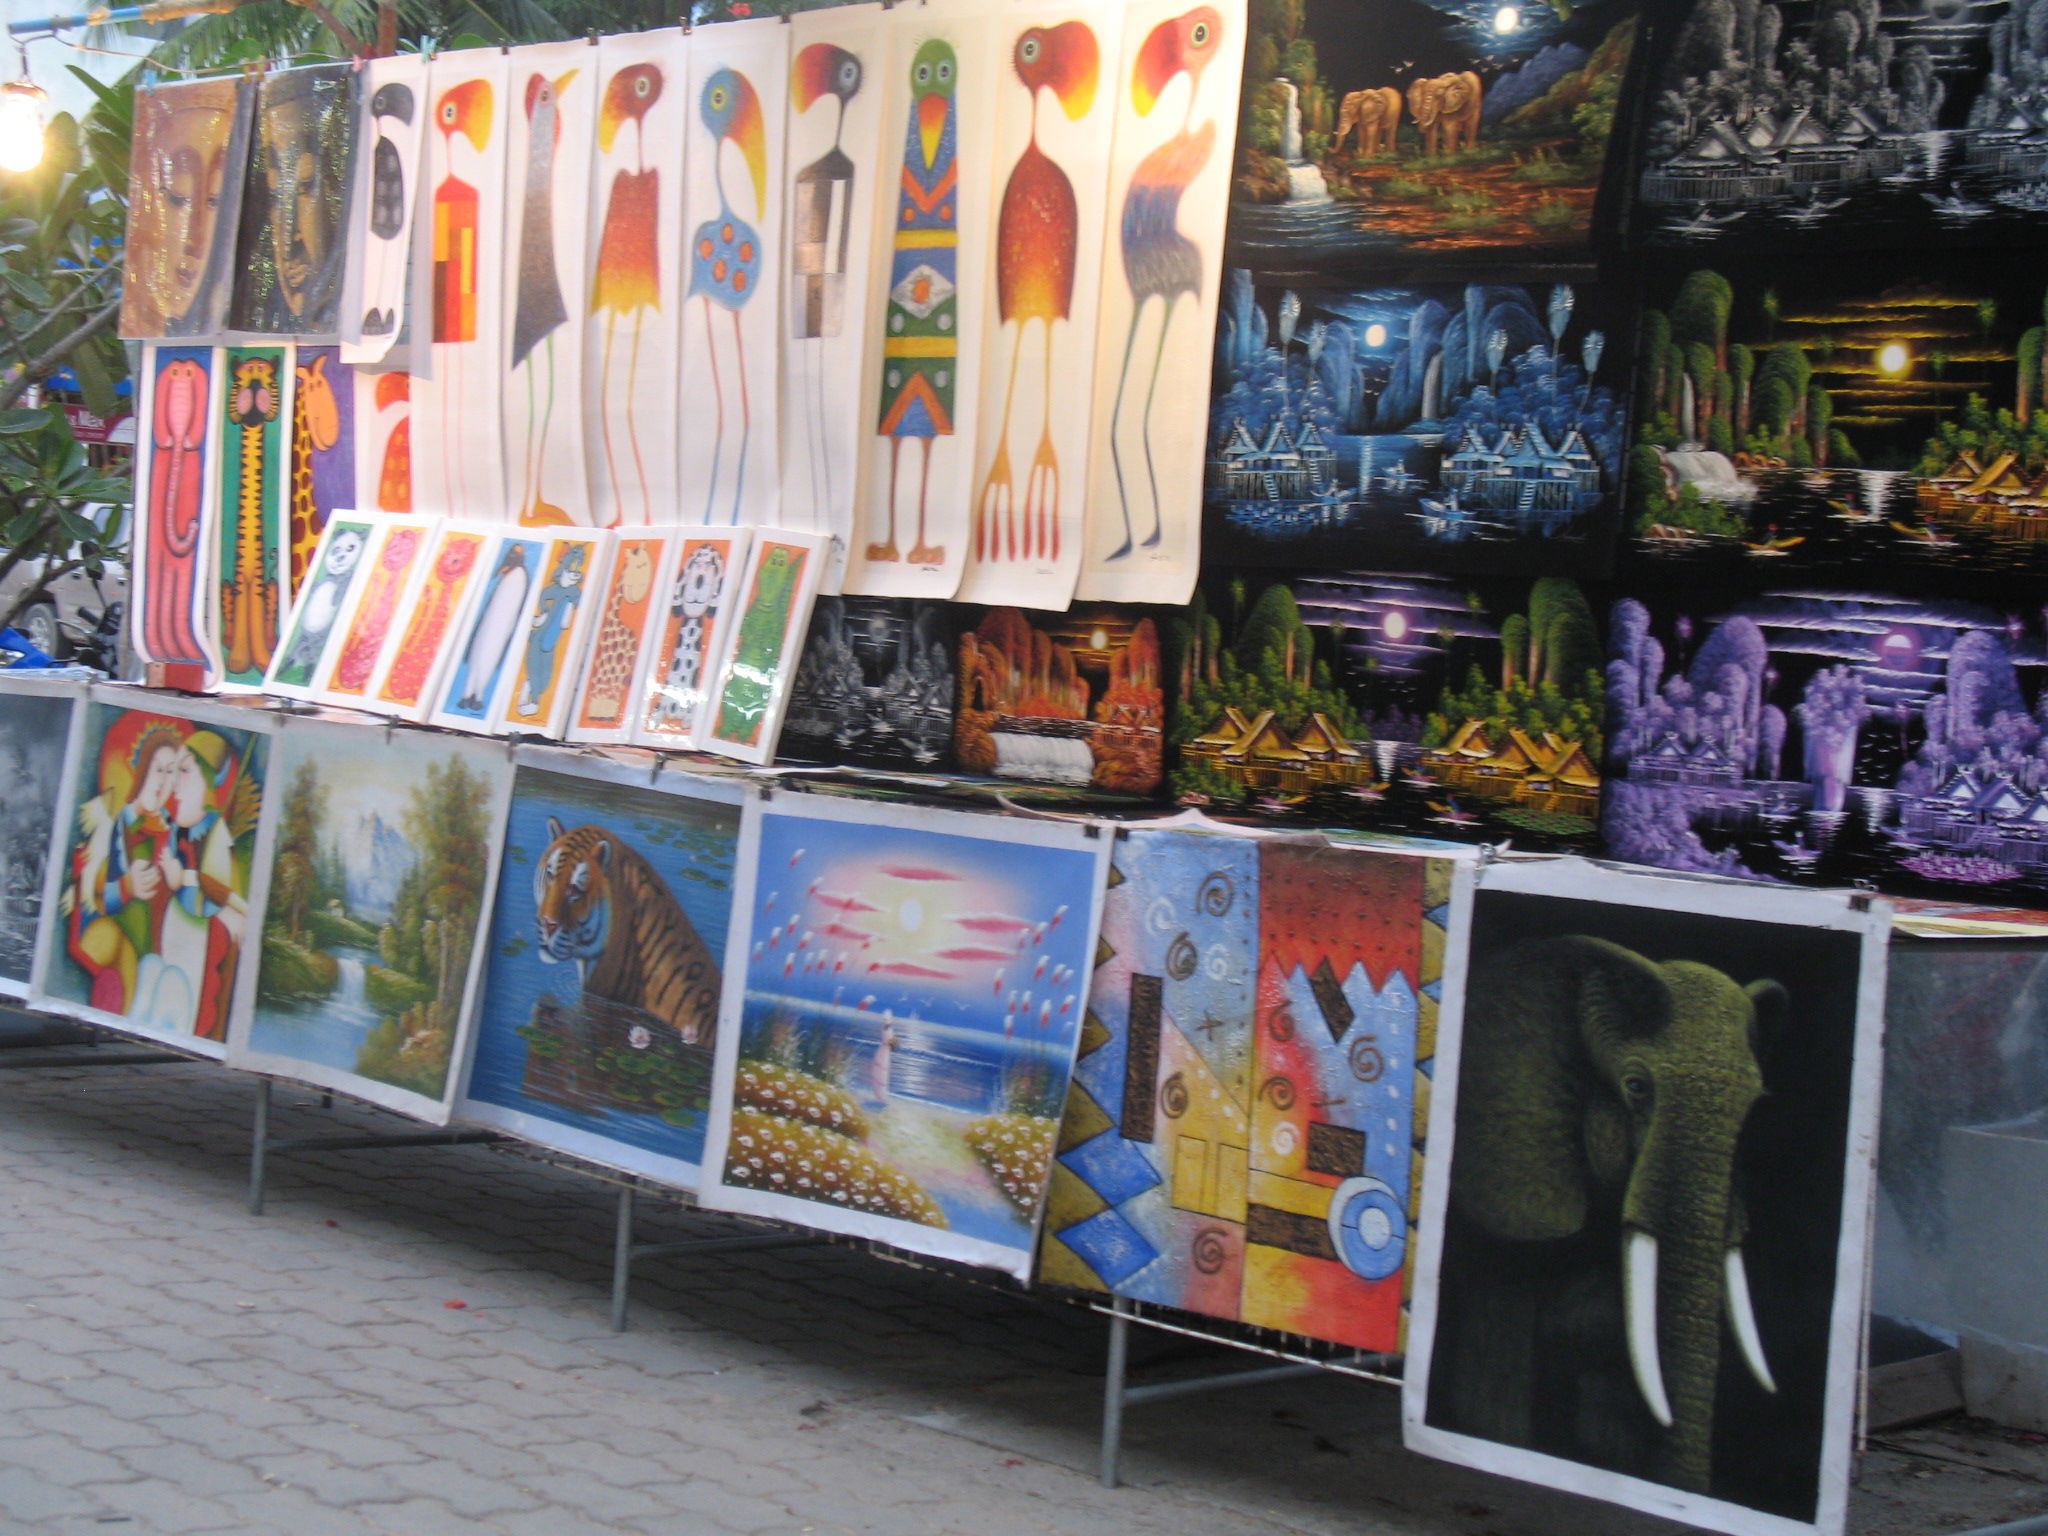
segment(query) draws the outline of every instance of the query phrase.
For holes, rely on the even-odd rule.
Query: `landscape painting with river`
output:
[[[2048,573],[2048,282],[2024,264],[1952,256],[1902,275],[1898,266],[1778,261],[1678,268],[1644,313],[1628,491],[1631,547],[1661,568],[1739,579],[1807,570],[1849,571],[1884,584],[1977,572]]]
[[[1254,0],[1230,230],[1230,260],[1273,274],[1343,273],[1362,259],[1414,254],[1432,262],[1487,256],[1571,256],[1588,243],[1637,35],[1637,6],[1628,0]]]
[[[432,1118],[445,1119],[499,842],[510,773],[501,748],[412,734],[384,737],[300,723],[281,740],[282,805],[275,833],[261,950],[245,1029],[231,1041],[231,1059]]]

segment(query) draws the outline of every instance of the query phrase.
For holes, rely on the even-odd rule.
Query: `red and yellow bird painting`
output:
[[[481,196],[478,188],[449,169],[434,190],[431,337],[435,344],[461,345],[479,339]],[[462,81],[437,95],[433,123],[451,150],[458,136],[480,153],[489,147],[497,99],[491,80],[478,78]],[[452,451],[441,456],[448,482],[449,509],[463,508],[461,453]],[[449,377],[436,393],[450,403],[462,395],[459,350],[448,353]]]
[[[1053,324],[1071,317],[1079,233],[1077,201],[1071,177],[1038,145],[1037,114],[1041,95],[1049,91],[1070,120],[1080,121],[1094,104],[1101,53],[1093,28],[1074,20],[1021,32],[1011,53],[1014,74],[1032,98],[1031,137],[1012,169],[1000,205],[997,239],[997,304],[1010,364],[995,452],[983,480],[976,511],[975,554],[977,561],[1058,559],[1060,471],[1053,435]],[[1040,438],[1027,476],[1020,508],[1009,451],[1009,434],[1026,337],[1033,322],[1041,324],[1043,413]]]
[[[600,501],[617,517],[625,492],[613,430],[615,415],[622,420],[636,483],[640,523],[655,522],[650,486],[633,409],[614,412],[611,403],[613,354],[619,325],[628,326],[626,378],[636,378],[642,335],[661,308],[660,167],[648,161],[644,119],[661,98],[667,81],[661,64],[643,60],[618,69],[606,83],[599,109],[597,134],[600,153],[611,154],[629,124],[633,133],[633,165],[616,170],[608,194],[592,286],[591,312],[604,315],[604,339],[599,378],[600,417],[609,494]]]

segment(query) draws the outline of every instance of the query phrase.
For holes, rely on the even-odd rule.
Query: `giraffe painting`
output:
[[[289,556],[292,591],[296,594],[331,512],[355,507],[354,424],[354,388],[352,372],[340,359],[338,347],[297,347],[292,405],[291,472],[289,507]]]

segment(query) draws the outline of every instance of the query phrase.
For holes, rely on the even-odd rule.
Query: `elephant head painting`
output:
[[[1680,1498],[1815,1521],[1831,1431],[1846,1434],[1860,1281],[1842,1261],[1844,1228],[1861,1220],[1851,1188],[1852,1065],[1881,1022],[1870,1002],[1884,932],[1841,898],[1799,922],[1740,918],[1768,899],[1792,906],[1811,897],[1713,889],[1689,912],[1683,888],[1578,866],[1581,881],[1632,882],[1625,903],[1561,898],[1562,874],[1528,873],[1477,893],[1452,1098],[1432,1125],[1431,1157],[1447,1142],[1449,1174],[1423,1218],[1441,1237],[1425,1361],[1424,1427],[1488,1447],[1473,1464],[1515,1470],[1503,1447],[1654,1487],[1636,1507],[1673,1513]]]
[[[1476,144],[1483,106],[1482,82],[1477,74],[1470,70],[1416,79],[1408,88],[1407,105],[1420,138],[1424,155],[1432,158],[1445,157]]]

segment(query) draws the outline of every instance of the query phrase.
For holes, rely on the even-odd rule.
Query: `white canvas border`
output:
[[[1028,1284],[1035,1264],[1045,1201],[1042,1192],[1024,1247],[1016,1248],[894,1218],[877,1216],[830,1204],[725,1184],[721,1179],[731,1133],[732,1097],[746,989],[746,964],[750,954],[763,818],[770,814],[1085,852],[1092,855],[1086,953],[1092,956],[1097,945],[1114,833],[1110,823],[1027,818],[805,795],[778,805],[770,798],[750,797],[743,813],[733,894],[734,916],[730,926],[699,1203],[703,1208],[757,1216],[811,1229],[870,1239],[910,1252],[998,1270]],[[1078,1020],[1065,1072],[1070,1081],[1081,1032]]]
[[[1575,857],[1488,862],[1478,876],[1477,888],[1737,920],[1853,932],[1862,936],[1835,1292],[1831,1306],[1815,1520],[1808,1523],[1550,1455],[1434,1427],[1425,1420],[1438,1313],[1443,1234],[1453,1156],[1462,1028],[1444,1029],[1447,1012],[1440,1017],[1402,1405],[1404,1447],[1434,1458],[1737,1536],[1842,1536],[1847,1508],[1862,1349],[1863,1315],[1871,1233],[1890,909],[1885,902],[1855,894],[1633,872]],[[1462,1027],[1462,973],[1457,1020]]]

